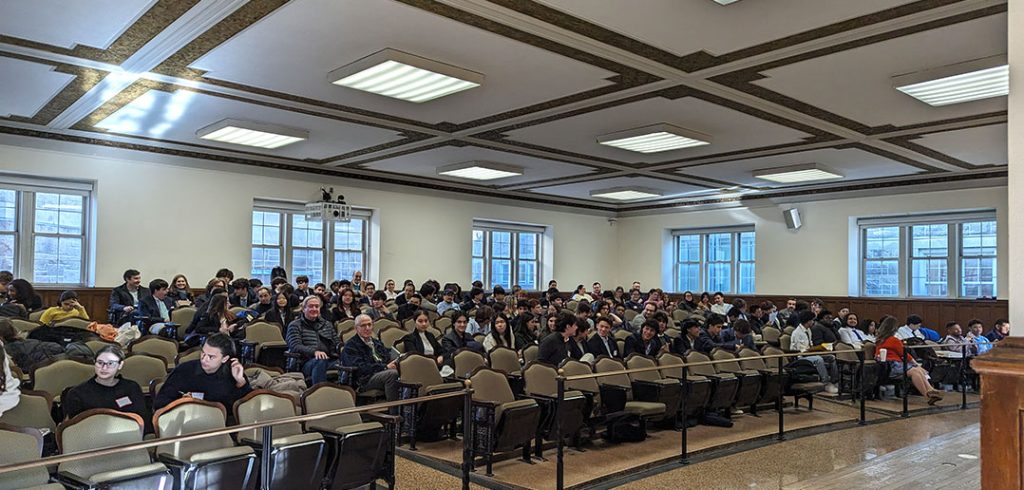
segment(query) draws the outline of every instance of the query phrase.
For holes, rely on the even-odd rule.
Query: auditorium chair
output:
[[[537,360],[539,353],[539,344],[530,344],[522,349],[522,354],[524,366],[529,364]]]
[[[757,404],[775,403],[778,399],[780,393],[783,389],[787,381],[785,372],[780,375],[776,370],[772,370],[768,368],[763,359],[760,359],[761,354],[754,350],[747,348],[743,348],[737,353],[739,360],[739,364],[742,369],[749,371],[759,372],[762,377],[762,389]]]
[[[410,448],[414,449],[417,438],[424,440],[436,440],[442,437],[442,428],[453,423],[459,415],[463,405],[460,397],[453,397],[402,406],[403,428],[402,433],[408,435],[410,442]],[[463,382],[446,382],[441,376],[435,359],[415,353],[405,353],[398,359],[397,366],[399,377],[399,399],[410,399],[422,396],[446,393],[463,389]]]
[[[674,380],[663,376],[660,370],[628,374],[632,385],[634,398],[641,401],[661,403],[665,405],[665,420],[674,422],[678,413],[682,394],[681,386],[678,380]],[[659,365],[654,358],[634,353],[626,358],[625,364],[628,369],[640,368],[654,368]]]
[[[627,309],[624,314],[625,318],[623,319],[627,322],[632,322],[632,320],[639,314],[636,310]]]
[[[281,328],[273,324],[263,321],[256,321],[244,327],[245,343],[254,344],[252,363],[283,368],[286,368],[286,358],[287,344],[282,334]]]
[[[191,323],[197,311],[195,307],[190,306],[171,310],[170,317],[171,322],[178,325],[177,332],[177,340],[182,341],[185,337],[185,331]]]
[[[791,348],[791,335],[788,333],[783,333],[779,338],[779,347],[782,351],[787,352],[793,352]]]
[[[93,364],[73,359],[60,359],[48,361],[37,367],[31,374],[33,390],[49,393],[55,403],[60,403],[60,395],[66,388],[75,386],[92,378],[95,374]]]
[[[732,352],[717,348],[712,350],[711,358],[716,361],[727,361],[713,365],[717,374],[732,374],[737,378],[739,386],[736,399],[733,404],[738,407],[751,407],[752,412],[757,410],[753,407],[760,399],[763,387],[763,379],[759,371],[743,369]]]
[[[808,400],[808,409],[813,410],[813,395],[825,390],[825,383],[818,381],[802,381],[796,380],[787,374],[784,390],[785,396],[794,396],[794,406],[798,406],[798,400],[802,398]],[[768,359],[766,363],[767,368],[776,372],[780,361],[783,365],[784,373],[785,371],[785,365],[798,358],[782,358]],[[761,354],[767,356],[785,354],[781,349],[771,346],[765,346]]]
[[[4,412],[0,419],[0,423],[6,424],[17,427],[36,429],[43,433],[47,442],[48,452],[53,452],[56,446],[55,438],[57,426],[52,416],[53,402],[52,395],[42,391],[22,389],[20,395],[18,405]]]
[[[466,348],[460,348],[453,354],[453,364],[454,372],[453,376],[460,379],[467,379],[477,367],[487,367],[487,360],[483,355],[476,351]]]
[[[401,322],[401,329],[408,333],[414,331],[416,327],[414,318],[409,318]]]
[[[621,340],[624,341],[628,338],[633,335],[629,330],[623,329],[619,329],[613,333],[613,337],[617,340]],[[623,352],[621,349],[619,352]]]
[[[566,303],[565,304],[564,310],[569,310],[573,312],[575,312],[579,303],[577,302],[579,301],[571,300]]]
[[[601,390],[596,377],[576,380],[567,380],[565,385],[567,390],[579,391],[587,398],[588,402],[585,414],[588,424],[591,428],[591,434],[595,433],[594,427],[608,412],[601,397]],[[590,364],[569,358],[562,363],[561,370],[565,376],[588,375],[593,374],[593,369]],[[622,407],[614,407],[615,411],[622,410]]]
[[[179,365],[186,362],[194,360],[199,360],[201,356],[202,352],[201,346],[197,346],[189,349],[178,354],[175,359],[175,364]]]
[[[354,320],[349,319],[335,323],[335,326],[339,339],[350,337],[354,331]],[[375,326],[374,331],[380,331]]]
[[[393,488],[395,481],[395,434],[398,429],[399,417],[381,413],[369,412],[364,415],[366,421],[356,413],[336,415],[308,422],[306,426],[307,430],[320,433],[327,443],[326,488],[336,490],[356,488],[384,479]],[[301,394],[300,401],[303,414],[314,414],[356,407],[356,394],[350,387],[324,382],[311,387]]]
[[[872,358],[864,357],[864,369],[862,378],[860,366],[861,357],[866,354],[862,351],[858,352],[852,345],[842,342],[833,343],[833,350],[836,354],[836,360],[839,376],[838,384],[839,393],[849,392],[856,398],[874,393],[880,381],[880,373],[882,366]]]
[[[41,325],[40,321],[42,316],[45,311],[43,308],[39,310],[35,311],[28,314],[28,320]]]
[[[145,395],[149,395],[149,385],[152,380],[167,376],[166,361],[156,355],[136,353],[126,357],[123,362],[123,367],[120,373],[123,378],[136,382],[140,387]]]
[[[107,346],[114,346],[119,348],[121,347],[119,343],[105,340],[97,338],[93,338],[84,342],[85,345],[91,350],[94,355],[98,352],[103,348]]]
[[[662,375],[666,378],[685,381],[682,395],[685,399],[685,417],[694,417],[700,414],[709,402],[713,386],[711,380],[705,377],[688,374],[684,376],[685,370],[684,366],[685,360],[682,356],[674,353],[662,353],[658,358],[658,365],[662,367]]]
[[[87,330],[89,325],[94,322],[80,318],[74,317],[72,318],[68,318],[54,323],[53,327],[64,327],[75,328],[83,330]]]
[[[404,330],[395,326],[391,326],[381,330],[379,333],[379,338],[384,345],[389,348],[394,347],[400,349],[400,351],[405,348],[399,341],[409,333]]]
[[[678,309],[672,310],[671,318],[674,323],[678,323],[682,321],[688,317],[688,313],[686,311]]]
[[[392,326],[399,327],[398,323],[392,320],[385,318],[381,318],[373,322],[373,327],[374,335],[377,335],[382,330],[387,327]],[[351,321],[353,322],[353,330],[354,328],[354,320],[346,320],[343,324],[346,322]]]
[[[175,481],[175,488],[180,490],[229,489],[250,490],[254,488],[257,480],[256,457],[251,447],[236,445],[230,435],[224,435],[166,444],[156,448],[157,459],[170,468]],[[187,397],[175,400],[153,414],[153,425],[157,439],[166,438],[225,428],[226,410],[221,404]]]
[[[323,436],[318,433],[305,433],[298,422],[273,425],[271,448],[264,448],[262,442],[262,429],[253,429],[238,433],[239,442],[249,445],[259,458],[265,450],[271,451],[270,473],[268,477],[267,488],[276,489],[307,488],[320,488],[325,472],[325,442]],[[254,390],[234,403],[234,415],[239,425],[271,422],[275,420],[296,416],[296,400],[288,395],[267,390]]]
[[[573,436],[577,448],[579,445],[579,433],[585,425],[590,414],[590,402],[584,394],[566,387],[561,405],[557,403],[557,380],[558,372],[554,366],[536,361],[527,365],[523,371],[524,381],[524,394],[536,401],[541,408],[541,421],[536,432],[535,455],[540,458],[542,454],[542,441]],[[556,425],[559,431],[555,433]]]
[[[618,411],[622,411],[639,416],[642,421],[658,421],[675,416],[675,411],[669,411],[665,402],[653,400],[640,400],[635,395],[635,385],[627,374],[622,374],[596,378],[601,389],[603,403],[610,409],[622,407]],[[627,368],[622,361],[605,356],[599,356],[595,363],[595,372],[600,373],[606,373],[623,371]],[[678,406],[678,390],[676,390],[674,400],[677,410]],[[651,390],[647,393],[660,393]]]
[[[13,464],[38,460],[41,456],[43,444],[42,434],[38,430],[30,428],[22,428],[0,424],[0,463],[5,464]],[[0,490],[62,490],[64,487],[58,483],[49,483],[50,477],[45,466],[38,467],[0,474]]]
[[[777,328],[770,326],[766,326],[762,328],[762,340],[768,344],[774,346],[779,347],[779,339],[783,332]]]
[[[26,334],[31,331],[42,326],[40,323],[32,321],[25,320],[17,318],[9,318],[12,324],[16,331],[20,334]]]
[[[58,467],[58,480],[68,488],[82,490],[107,488],[148,490],[159,488],[168,488],[172,479],[169,469],[163,463],[152,463],[148,449],[138,449],[127,451],[121,451],[113,456],[98,456],[60,463]],[[57,440],[62,453],[66,454],[142,442],[144,424],[140,415],[107,409],[90,409],[58,425]]]
[[[740,386],[739,381],[734,375],[726,373],[718,373],[712,365],[707,364],[695,365],[691,364],[710,361],[709,357],[702,353],[691,350],[685,355],[687,374],[701,376],[711,380],[711,393],[706,409],[710,411],[729,409],[734,405]]]
[[[451,326],[452,322],[451,317],[447,315],[447,310],[446,315],[437,319],[433,324],[433,327],[437,329],[440,332],[445,332],[447,328]]]
[[[482,455],[485,461],[487,476],[492,476],[492,454],[514,451],[521,446],[523,461],[530,463],[530,445],[540,423],[541,409],[536,400],[530,398],[516,399],[505,373],[485,367],[479,367],[470,378],[473,389],[473,416],[474,427],[473,466],[476,457]]]
[[[164,359],[167,371],[172,370],[175,366],[175,359],[179,351],[179,346],[178,341],[155,335],[145,335],[129,344],[127,349],[129,354],[142,353],[152,355]],[[98,353],[98,350],[93,351]]]
[[[500,346],[495,346],[488,354],[488,364],[491,368],[505,373],[513,393],[518,395],[523,393],[522,367],[519,362],[519,356],[516,351],[508,347]]]

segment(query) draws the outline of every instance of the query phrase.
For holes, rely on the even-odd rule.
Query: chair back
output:
[[[91,350],[94,355],[100,351],[103,348],[107,346],[114,346],[121,347],[118,343],[96,338],[88,340],[84,344]]]
[[[449,316],[445,316],[439,318],[435,321],[433,326],[440,332],[444,332],[446,329],[452,325],[452,320]]]
[[[95,370],[92,364],[72,359],[61,359],[46,364],[35,369],[32,374],[33,386],[34,390],[47,392],[55,401],[59,401],[59,397],[66,388],[78,385],[92,378],[95,374]]]
[[[597,373],[606,373],[619,371],[623,371],[626,369],[624,364],[620,361],[609,357],[600,357],[595,364],[595,369]],[[631,388],[631,383],[628,375],[624,374],[608,376],[597,378],[599,385],[606,385]]]
[[[51,433],[55,433],[57,426],[51,415],[53,397],[48,392],[22,389],[20,394],[19,403],[14,407],[4,412],[0,418],[0,423],[8,424],[12,426],[39,429],[48,429]]]
[[[674,327],[670,327],[665,330],[665,335],[673,339],[680,338],[682,334],[680,329]],[[679,309],[675,311],[680,311]]]
[[[238,306],[233,307],[229,308],[229,312],[234,316],[241,312],[246,311],[246,308]]]
[[[443,380],[438,369],[435,359],[422,355],[414,353],[408,353],[400,357],[397,364],[400,380],[405,383],[412,384],[419,384],[421,389],[442,384]]]
[[[30,332],[38,327],[42,326],[40,323],[21,319],[17,318],[9,318],[17,332],[22,333]]]
[[[686,311],[678,309],[672,310],[672,320],[677,323],[685,319],[689,315]]]
[[[762,328],[762,340],[770,344],[777,344],[781,335],[782,335],[782,331],[774,327],[770,326],[766,326]]]
[[[736,360],[736,356],[732,353],[723,349],[717,349],[717,348],[712,351],[712,359],[718,361],[729,361],[713,365],[716,372],[726,371],[738,371],[742,370],[740,363]]]
[[[187,397],[178,399],[156,411],[153,417],[153,425],[157,438],[165,438],[224,428],[226,421],[226,409],[218,403]],[[188,460],[192,455],[213,450],[235,446],[229,435],[223,435],[167,444],[157,447],[157,454],[169,454],[180,460]]]
[[[303,414],[313,414],[355,407],[357,398],[354,390],[350,387],[327,382],[323,382],[315,385],[303,392],[300,398],[300,402]],[[337,415],[308,423],[315,426],[336,428],[358,424],[362,422],[360,415],[356,413]]]
[[[142,442],[143,438],[143,421],[139,414],[120,412],[109,409],[90,409],[58,425],[57,441],[62,453],[67,454],[76,452]],[[149,453],[145,448],[117,453],[117,457],[101,456],[65,462],[58,465],[58,472],[66,471],[84,477],[107,472],[151,464]]]
[[[415,330],[415,318],[408,318],[401,323],[401,329],[405,330],[407,333]]]
[[[789,334],[791,335],[794,330],[795,332],[795,327],[793,326],[788,326],[783,329],[783,334]]]
[[[738,352],[740,367],[745,370],[766,370],[767,366],[764,359],[758,358],[761,354],[754,350],[747,348],[743,348]]]
[[[787,358],[776,358],[772,359],[762,360],[769,369],[774,370],[778,369],[780,362],[784,367],[788,360]],[[786,354],[782,349],[768,345],[762,351],[762,355],[767,356]]]
[[[128,349],[128,353],[139,354],[146,354],[156,356],[164,359],[167,369],[172,369],[179,350],[179,345],[177,341],[156,335],[146,335],[129,344]]]
[[[529,394],[553,397],[557,396],[557,370],[551,365],[541,362],[532,362],[526,366],[523,372],[524,384],[524,391]]]
[[[454,372],[456,376],[467,377],[479,367],[487,366],[487,361],[485,357],[478,352],[466,348],[462,348],[457,350],[454,356]]]
[[[658,364],[664,368],[661,371],[663,377],[670,377],[679,379],[684,377],[684,360],[680,355],[673,353],[661,353],[658,358]]]
[[[864,350],[865,359],[874,359],[876,351],[876,344],[873,342],[865,342],[862,344],[863,352]]]
[[[83,330],[87,330],[89,325],[94,322],[85,319],[74,317],[76,318],[69,318],[56,322],[54,326],[58,326],[75,328]]]
[[[294,398],[286,394],[264,390],[254,390],[234,403],[235,418],[240,425],[266,422],[296,416],[296,402]],[[302,430],[298,422],[294,423],[275,425],[272,429],[272,438],[278,438],[301,434]],[[240,439],[261,440],[261,428],[238,432]]]
[[[833,351],[836,352],[836,358],[841,361],[852,362],[859,362],[859,358],[856,349],[850,344],[843,342],[837,342],[833,344]]]
[[[624,314],[625,318],[624,317],[625,321],[630,322],[639,314],[636,310],[627,309]]]
[[[397,327],[391,326],[380,331],[379,336],[382,343],[387,347],[392,347],[408,334],[406,331]]]
[[[653,357],[649,357],[638,353],[634,353],[627,357],[625,362],[628,369],[640,368],[657,367],[658,363]],[[649,371],[647,372],[633,373],[629,375],[630,379],[636,381],[657,381],[663,378],[659,371]]]
[[[338,332],[339,338],[346,336],[353,332],[355,327],[353,319],[347,319],[342,321],[335,324],[336,331]],[[375,326],[374,329],[376,331],[379,329]]]
[[[124,378],[136,382],[147,393],[149,385],[152,380],[163,377],[167,375],[166,362],[161,358],[147,354],[132,354],[125,358],[121,374]]]
[[[37,433],[33,435],[28,432],[21,432],[12,428],[0,428],[0,460],[5,464],[12,464],[36,460],[40,458],[41,454],[42,436]],[[49,475],[45,467],[38,467],[18,471],[0,474],[0,490],[13,490],[40,486],[45,485],[49,480]]]
[[[779,346],[783,351],[787,351],[791,350],[791,335],[788,333],[783,333],[779,338]]]
[[[202,353],[201,346],[197,346],[180,353],[178,355],[176,358],[176,366],[186,362],[194,360],[199,360]]]
[[[586,375],[593,374],[593,370],[589,364],[573,359],[568,359],[561,365],[565,376]],[[579,390],[592,393],[599,393],[600,389],[597,378],[588,378],[586,379],[572,380],[566,381],[566,390]]]
[[[687,368],[690,374],[699,375],[709,375],[713,376],[717,373],[713,365],[707,365],[689,366],[688,364]],[[687,364],[702,362],[706,362],[711,360],[708,356],[700,352],[691,350],[686,355]]]
[[[252,342],[258,343],[279,342],[284,342],[285,340],[282,334],[282,328],[275,325],[264,321],[258,321],[247,325],[244,330],[246,340]]]
[[[28,317],[29,321],[37,323],[39,323],[43,314],[45,310],[42,309],[29,313]]]
[[[196,308],[190,305],[189,307],[185,307],[174,309],[170,312],[170,318],[172,322],[181,325],[190,325],[196,313]]]
[[[500,404],[514,401],[515,397],[511,389],[507,378],[504,373],[485,367],[481,367],[476,370],[470,378],[474,392],[473,393],[473,399],[477,401],[483,401],[496,403]]]
[[[492,369],[499,370],[508,374],[520,373],[522,369],[517,352],[509,347],[501,346],[497,346],[492,349],[488,355],[489,360],[489,364]]]
[[[530,344],[522,350],[524,364],[528,364],[534,361],[536,361],[539,355],[539,346],[536,344]]]
[[[373,330],[376,335],[379,332],[383,329],[389,326],[399,326],[397,322],[386,318],[381,318],[373,322]],[[354,329],[354,322],[353,327]]]
[[[615,339],[624,341],[629,337],[632,335],[628,330],[625,329],[621,329],[614,332],[613,335]]]

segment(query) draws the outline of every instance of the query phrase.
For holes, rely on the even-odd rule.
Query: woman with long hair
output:
[[[332,308],[332,317],[334,321],[343,321],[349,319],[353,319],[361,313],[359,304],[356,300],[354,291],[346,288],[341,290],[337,302]]]
[[[685,291],[681,300],[677,305],[678,309],[691,313],[696,311],[698,307],[698,304],[692,292],[690,291]]]
[[[919,393],[927,397],[929,405],[933,405],[943,399],[943,393],[930,385],[927,372],[916,361],[910,353],[906,353],[906,363],[903,362],[904,350],[904,343],[894,335],[899,328],[896,318],[891,316],[886,316],[879,325],[877,337],[878,343],[876,352],[882,362],[886,362],[889,367],[890,377],[901,377],[905,373]]]
[[[400,340],[404,346],[406,353],[413,352],[435,359],[437,365],[442,365],[444,361],[444,350],[440,343],[428,329],[431,325],[429,313],[425,310],[421,309],[415,312],[412,317],[415,324],[415,329]]]
[[[195,333],[202,335],[211,335],[219,332],[231,335],[235,330],[235,325],[231,323],[234,319],[230,311],[230,305],[227,293],[220,293],[215,295],[210,299],[208,307],[199,320],[195,329]]]
[[[488,352],[495,347],[500,346],[508,347],[518,351],[520,347],[516,342],[516,337],[513,333],[509,325],[509,318],[503,313],[498,313],[494,318],[492,327],[490,332],[485,338],[483,342],[484,349]]]
[[[274,295],[272,306],[262,317],[265,321],[279,325],[283,333],[287,327],[295,318],[292,308],[297,305],[292,303],[290,295],[284,292],[280,292]]]
[[[400,293],[395,290],[396,285],[394,279],[387,279],[384,285],[383,291],[387,296],[386,300],[391,301],[395,300],[399,295]]]
[[[223,279],[218,278],[214,278],[209,280],[206,286],[204,294],[195,299],[195,305],[197,310],[201,310],[212,298],[214,294],[213,290],[216,289],[226,290],[227,285]]]
[[[15,279],[7,285],[8,299],[8,303],[12,303],[22,305],[29,313],[39,310],[43,308],[41,297],[35,291],[31,283],[24,279]]]
[[[194,297],[190,286],[186,276],[182,274],[176,274],[170,282],[167,297],[174,301],[176,307],[184,307],[193,305],[194,301]]]

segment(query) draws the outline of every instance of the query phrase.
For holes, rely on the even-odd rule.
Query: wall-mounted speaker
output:
[[[784,218],[788,229],[795,230],[800,228],[802,224],[801,217],[798,208],[792,208],[783,211]]]

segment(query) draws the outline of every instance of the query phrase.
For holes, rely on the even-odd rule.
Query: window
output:
[[[509,290],[515,284],[526,290],[537,290],[540,284],[541,262],[541,246],[544,227],[480,221],[476,220],[472,232],[472,247],[471,270],[473,282],[478,280],[488,287],[499,285]]]
[[[25,277],[38,284],[79,286],[87,284],[89,212],[90,184],[57,181],[53,182],[5,175],[3,180],[11,182],[0,185],[0,270],[10,270],[18,277]]]
[[[875,218],[858,220],[861,237],[861,294],[865,296],[942,298],[957,297],[972,298],[996,295],[996,220],[993,212],[898,218]]]
[[[350,279],[355,271],[368,271],[368,226],[371,215],[370,210],[354,209],[351,222],[332,222],[306,221],[302,204],[285,203],[269,201],[258,201],[253,209],[251,277],[269,283],[271,270],[279,265],[286,270],[291,278],[301,275],[309,276],[311,284],[339,279]]]
[[[678,230],[673,232],[675,253],[674,274],[676,291],[720,291],[726,293],[752,294],[755,290],[755,233],[751,227],[706,230]]]

